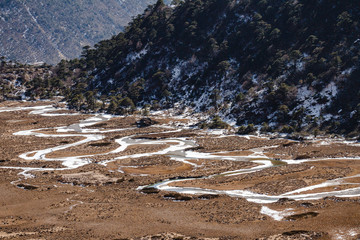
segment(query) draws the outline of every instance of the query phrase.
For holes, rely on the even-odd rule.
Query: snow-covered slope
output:
[[[169,108],[175,103],[193,107],[197,111],[204,111],[237,121],[239,125],[244,124],[264,125],[264,128],[287,132],[307,130],[311,131],[350,132],[358,128],[360,112],[360,71],[359,64],[360,45],[359,32],[360,6],[349,0],[339,2],[298,0],[290,1],[266,1],[201,0],[183,2],[179,6],[171,8],[161,5],[161,1],[133,20],[125,32],[88,50],[83,59],[87,77],[75,82],[87,84],[87,90],[97,89],[99,96],[105,94],[119,98],[128,97],[140,106],[147,103]]]
[[[65,58],[74,58],[80,56],[82,48],[86,45],[92,45],[101,40],[108,38],[121,31],[126,24],[131,20],[131,17],[142,12],[148,5],[155,2],[155,0],[103,0],[87,1],[77,0],[73,1],[51,0],[12,0],[12,1],[0,1],[0,56],[4,56],[8,59],[29,63],[40,62],[44,62],[54,64]]]

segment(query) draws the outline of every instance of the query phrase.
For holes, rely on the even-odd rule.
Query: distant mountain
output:
[[[69,59],[77,57],[81,54],[82,47],[88,45],[92,45],[98,42],[122,31],[124,26],[131,20],[131,17],[141,13],[150,4],[156,0],[46,0],[0,0],[0,56],[4,56],[8,59],[29,63],[40,62],[44,62],[54,64],[65,58]]]
[[[84,50],[82,58],[69,61],[62,61],[54,70],[54,76],[51,81],[44,81],[42,88],[33,88],[28,92],[28,96],[37,97],[45,97],[56,91],[65,96],[70,107],[95,111],[101,110],[111,113],[125,113],[134,110],[134,106],[145,107],[149,106],[154,109],[178,106],[182,109],[188,106],[197,111],[235,121],[240,125],[239,134],[255,130],[253,124],[263,131],[274,131],[286,133],[309,132],[316,134],[323,132],[345,134],[359,137],[360,128],[360,5],[354,0],[195,0],[178,1],[178,6],[165,6],[162,0],[158,0],[156,4],[146,9],[144,13],[133,19],[124,32]]]

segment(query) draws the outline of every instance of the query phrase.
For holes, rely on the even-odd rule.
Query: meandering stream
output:
[[[63,163],[64,168],[40,168],[18,167],[0,167],[3,168],[22,169],[21,174],[26,178],[32,177],[31,172],[38,171],[61,170],[74,169],[90,163],[88,159],[90,157],[96,156],[96,154],[79,156],[55,158],[46,157],[48,153],[65,149],[105,138],[102,134],[110,132],[118,132],[130,129],[112,129],[108,130],[87,128],[98,123],[108,121],[113,116],[102,114],[98,115],[68,126],[27,130],[14,133],[14,135],[24,136],[29,135],[48,138],[53,137],[83,137],[82,140],[75,142],[41,150],[37,150],[21,154],[19,157],[28,161],[38,160],[47,161],[59,161]],[[271,160],[263,154],[263,149],[253,149],[254,153],[249,156],[234,157],[214,155],[211,153],[204,153],[185,150],[196,146],[195,141],[184,139],[186,138],[172,138],[161,140],[137,139],[132,139],[132,135],[115,140],[119,144],[118,148],[107,153],[108,154],[120,153],[128,147],[132,145],[147,144],[158,144],[173,143],[169,147],[153,153],[145,153],[122,156],[100,162],[101,165],[106,165],[111,162],[127,158],[137,158],[158,155],[165,155],[170,156],[171,160],[185,163],[195,166],[194,171],[201,166],[194,163],[188,160],[195,159],[223,159],[235,161],[251,161],[259,164],[258,166],[247,169],[239,169],[222,173],[221,175],[237,175],[251,173],[275,166]],[[360,186],[348,189],[328,192],[301,194],[307,191],[326,187],[346,184],[344,180],[352,178],[360,177],[360,174],[355,176],[331,180],[315,185],[295,190],[279,195],[272,195],[260,194],[244,190],[220,190],[186,187],[175,187],[170,185],[176,182],[193,180],[192,178],[176,180],[167,180],[148,186],[140,186],[138,190],[147,187],[152,187],[164,191],[169,191],[190,194],[225,194],[234,197],[240,197],[252,202],[263,204],[275,202],[282,198],[287,198],[297,200],[311,200],[320,199],[328,196],[347,197],[360,197]],[[31,110],[30,114],[39,114],[43,116],[51,116],[72,115],[63,113],[55,113],[59,110],[48,105],[46,106],[6,108],[0,108],[0,112]],[[301,163],[315,160],[284,160],[283,162],[287,164],[301,164]],[[44,130],[56,130],[57,134],[44,133]],[[211,175],[203,178],[212,178],[218,175]],[[360,160],[359,158],[351,158],[351,160]]]

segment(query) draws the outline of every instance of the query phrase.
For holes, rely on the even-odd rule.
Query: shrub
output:
[[[293,133],[295,131],[293,127],[288,125],[286,125],[282,127],[280,131],[282,133]]]
[[[251,134],[255,133],[257,129],[255,128],[254,124],[248,124],[247,126],[243,125],[238,128],[237,134],[243,135],[247,134]]]
[[[222,121],[220,117],[217,115],[211,120],[213,121],[209,124],[209,128],[212,129],[228,129],[230,127],[226,122]]]
[[[262,125],[261,129],[259,130],[263,133],[270,132],[272,131],[272,129],[265,121]]]

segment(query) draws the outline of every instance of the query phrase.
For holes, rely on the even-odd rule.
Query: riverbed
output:
[[[2,161],[0,167],[4,175],[2,180],[3,192],[9,193],[1,202],[6,209],[12,196],[33,195],[45,202],[48,197],[54,206],[57,221],[75,222],[89,210],[89,222],[102,222],[101,209],[118,207],[119,202],[127,201],[127,207],[133,212],[137,222],[143,222],[141,215],[151,209],[163,209],[144,217],[148,222],[139,231],[120,220],[128,210],[123,209],[117,214],[107,213],[105,218],[129,228],[125,231],[110,231],[115,236],[142,236],[170,232],[199,237],[205,233],[206,237],[243,236],[256,238],[274,236],[293,229],[288,223],[295,222],[297,226],[308,228],[303,232],[293,232],[299,236],[340,237],[350,239],[360,233],[357,213],[350,211],[359,210],[360,184],[360,143],[336,139],[319,138],[301,142],[285,139],[274,139],[269,136],[239,136],[217,131],[200,130],[191,126],[195,120],[184,116],[149,116],[159,123],[140,129],[135,122],[144,116],[115,116],[104,114],[85,115],[48,104],[31,106],[20,103],[16,106],[0,107],[3,125]],[[323,218],[334,217],[329,209],[335,208],[345,212],[335,217],[352,219],[343,226],[336,228],[328,221],[313,225]],[[94,199],[104,199],[99,194],[106,189],[114,195],[104,203],[95,200],[97,209],[92,208]],[[185,212],[203,227],[195,231],[185,220]],[[166,226],[170,212],[176,213],[177,224],[173,227]],[[242,229],[255,222],[261,229],[251,234]],[[210,226],[226,226],[219,233],[205,230]],[[61,229],[55,235],[68,234],[69,228],[60,223]],[[100,228],[90,234],[106,235]],[[19,228],[19,224],[8,225],[9,229]],[[4,211],[2,218],[7,220],[9,211]],[[15,222],[28,226],[29,220]],[[163,223],[158,227],[149,227],[159,221]],[[211,203],[215,204],[215,208],[204,209]],[[6,145],[6,139],[14,143],[11,147]],[[32,200],[32,204],[38,205],[41,201]],[[164,215],[164,209],[171,211]],[[226,203],[222,208],[220,203]],[[242,207],[234,208],[237,204]],[[214,209],[218,209],[214,216]]]

